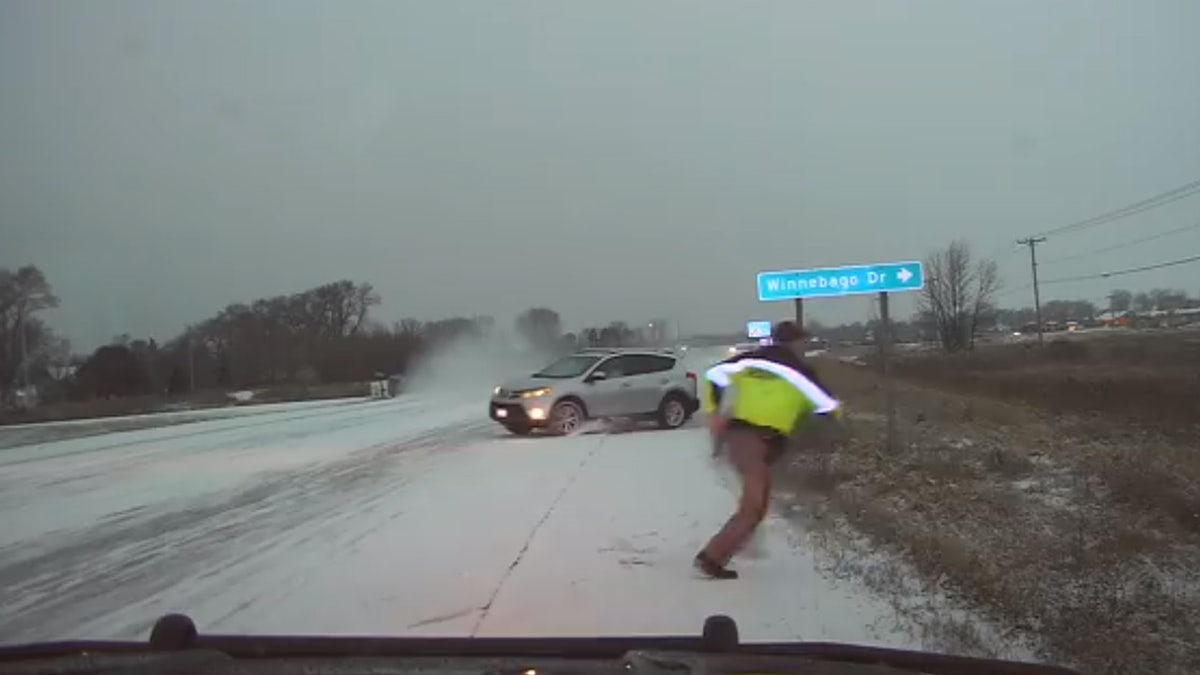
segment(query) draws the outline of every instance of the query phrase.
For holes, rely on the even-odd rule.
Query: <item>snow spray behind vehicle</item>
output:
[[[544,355],[532,354],[517,349],[505,340],[498,338],[463,338],[437,348],[410,365],[404,389],[414,395],[464,403],[485,398],[497,382],[529,373],[543,365],[546,359]]]

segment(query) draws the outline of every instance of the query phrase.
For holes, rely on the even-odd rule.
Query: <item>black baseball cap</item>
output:
[[[806,337],[805,331],[794,321],[787,320],[774,324],[772,331],[772,339],[775,344],[784,344],[801,340]]]

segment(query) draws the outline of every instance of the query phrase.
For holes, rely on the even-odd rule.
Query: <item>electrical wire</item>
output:
[[[1035,235],[1040,237],[1061,234],[1087,228],[1121,219],[1189,197],[1200,194],[1200,178],[1191,182],[1164,192],[1128,205],[1088,218],[1045,231]]]
[[[1107,278],[1163,268],[1183,264],[1200,261],[1200,255],[1196,255],[1185,258],[1172,261],[1133,268],[1106,273],[1099,275],[1100,278]]]
[[[1148,271],[1195,262],[1200,262],[1200,255],[1196,255],[1179,259],[1132,268],[1118,270],[1107,272],[1067,277],[1039,280],[1038,287],[1052,285],[1102,279]],[[997,298],[1033,288],[1033,284],[1029,283],[1020,287],[1009,289],[997,294]]]
[[[1200,261],[1200,254],[1180,259],[1154,264],[1102,273],[1057,278],[1039,281],[1039,285],[1045,285],[1075,282],[1108,278],[1158,269]]]
[[[1200,228],[1200,222],[1190,225],[1124,242],[1122,243],[1098,249],[1045,260],[1044,263],[1052,263],[1075,259],[1092,255],[1119,250],[1132,246],[1183,232]]]

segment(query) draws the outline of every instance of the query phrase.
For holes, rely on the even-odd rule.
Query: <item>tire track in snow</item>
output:
[[[266,404],[247,406],[222,406],[185,412],[162,412],[110,417],[90,418],[0,426],[0,450],[4,450],[93,438],[99,436],[167,428],[206,422],[216,422],[259,417],[266,415],[282,415],[304,411],[367,403],[372,399],[353,398],[283,404]]]
[[[548,520],[556,508],[577,480],[593,457],[603,446],[608,435],[604,434],[600,437],[600,442],[590,449],[584,456],[576,469],[565,483],[541,517],[534,525],[519,551],[504,572],[490,596],[484,605],[479,608],[479,615],[470,633],[470,637],[475,637],[485,621],[493,605],[500,594],[505,584],[522,561],[539,531]],[[456,616],[460,616],[468,612],[462,612]]]
[[[39,446],[88,439],[96,436],[83,437],[47,442],[37,442],[0,448],[0,466],[13,466],[118,449],[126,449],[139,445],[154,444],[220,433],[237,432],[280,424],[284,422],[345,415],[347,406],[364,407],[354,411],[367,413],[358,417],[368,417],[379,413],[379,407],[365,402],[335,406],[313,412],[278,411],[265,413],[257,413],[164,426],[131,430],[124,430],[99,435],[114,437],[113,442],[101,445],[70,451],[42,455],[34,454],[24,457],[5,458],[9,451],[28,450]],[[164,428],[165,433],[132,440],[125,434],[135,434]],[[415,406],[421,401],[408,401],[395,408],[401,410]],[[245,418],[256,418],[268,417],[270,418],[241,422]],[[175,427],[189,427],[182,431],[171,431]],[[209,425],[202,428],[194,428],[193,425]],[[9,457],[19,454],[13,451]]]
[[[148,515],[148,509],[131,509],[87,530],[66,532],[36,542],[35,550],[22,543],[0,549],[0,584],[7,598],[0,612],[0,635],[9,642],[79,635],[79,628],[104,622],[104,632],[133,634],[156,617],[127,618],[136,607],[161,594],[190,585],[187,594],[204,597],[218,581],[224,587],[257,573],[253,566],[321,539],[324,546],[350,545],[370,533],[354,526],[364,511],[374,510],[379,500],[417,477],[424,469],[420,461],[405,462],[405,474],[394,471],[405,454],[424,449],[457,447],[486,436],[491,421],[442,426],[352,451],[338,460],[270,474],[250,486],[154,505],[160,515]],[[130,623],[119,629],[110,625],[123,619]]]

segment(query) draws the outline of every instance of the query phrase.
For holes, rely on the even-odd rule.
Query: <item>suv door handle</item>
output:
[[[630,388],[632,385],[632,383],[626,382],[621,385],[621,388]]]

